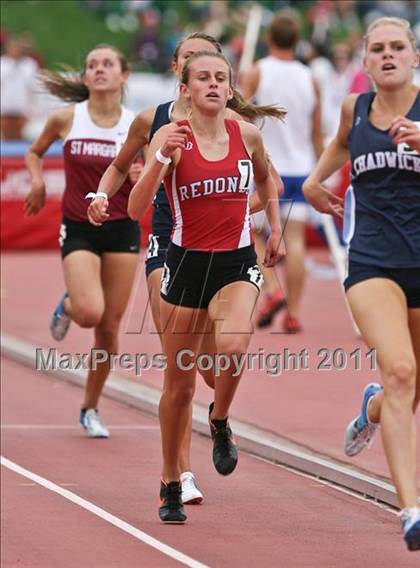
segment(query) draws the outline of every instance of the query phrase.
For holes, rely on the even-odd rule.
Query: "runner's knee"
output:
[[[239,333],[235,334],[227,333],[225,334],[221,333],[217,339],[217,352],[226,355],[231,358],[233,355],[240,356],[247,351],[248,346],[250,337],[248,333]]]
[[[187,406],[192,402],[193,397],[195,388],[193,384],[182,384],[181,380],[177,381],[174,381],[172,385],[166,386],[165,391],[172,408],[179,408]]]
[[[98,326],[103,316],[103,310],[98,306],[90,305],[86,302],[81,302],[77,303],[72,303],[73,318],[81,327],[86,328],[90,328]]]
[[[119,328],[118,323],[105,326],[101,323],[97,326],[95,331],[96,341],[97,346],[110,352],[117,352],[118,348],[117,339],[118,341],[118,332]]]
[[[384,373],[384,394],[387,398],[391,397],[400,400],[405,400],[409,399],[414,402],[415,394],[415,388],[416,368],[415,361],[409,357],[400,356],[398,357],[383,369]]]

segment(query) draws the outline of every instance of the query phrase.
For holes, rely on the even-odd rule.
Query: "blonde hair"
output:
[[[227,107],[235,111],[243,117],[253,121],[258,118],[269,117],[280,119],[284,119],[287,113],[284,108],[273,105],[257,105],[247,101],[242,97],[238,91],[233,89],[233,97],[227,101]],[[189,69],[192,62],[201,57],[211,57],[220,59],[225,62],[228,67],[229,73],[229,83],[232,88],[232,69],[230,63],[222,53],[205,51],[200,51],[191,55],[183,66],[181,78],[181,83],[187,85],[189,80]]]
[[[381,17],[381,18],[374,20],[368,27],[365,35],[363,39],[364,41],[364,50],[366,54],[369,38],[370,33],[375,29],[381,26],[386,25],[393,25],[405,31],[407,36],[414,51],[418,50],[417,49],[417,42],[416,37],[410,26],[409,21],[405,19],[396,17]]]

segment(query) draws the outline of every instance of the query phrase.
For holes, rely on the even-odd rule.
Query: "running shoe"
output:
[[[234,470],[238,461],[238,454],[235,441],[230,427],[228,422],[228,418],[222,419],[210,419],[210,415],[213,409],[214,403],[211,403],[209,409],[209,422],[211,435],[213,442],[213,463],[218,473],[222,475],[230,475]]]
[[[404,539],[407,545],[409,551],[413,551],[420,550],[420,509],[417,507],[413,508],[406,508],[401,511],[400,515],[402,518],[402,528],[404,536]]]
[[[109,438],[109,431],[102,421],[96,409],[82,409],[80,415],[80,423],[87,432],[88,436],[94,438]]]
[[[70,325],[71,321],[70,317],[65,313],[64,306],[64,300],[68,297],[68,293],[66,292],[59,303],[56,307],[52,316],[50,324],[50,330],[53,338],[57,341],[63,340],[67,332]]]
[[[167,484],[161,480],[160,493],[160,498],[159,515],[160,519],[163,523],[180,524],[184,524],[187,518],[184,511],[182,500],[182,487],[180,481],[174,481]]]
[[[286,306],[286,299],[282,291],[279,288],[274,294],[270,295],[266,295],[263,305],[257,316],[257,327],[265,327],[270,326],[274,317],[280,310]]]
[[[182,500],[183,504],[198,504],[202,503],[203,499],[203,495],[199,489],[197,485],[195,477],[193,473],[188,471],[181,473],[180,477],[182,488]]]
[[[369,446],[373,439],[375,433],[379,426],[379,423],[373,423],[369,422],[367,414],[367,409],[369,401],[374,395],[382,390],[381,384],[371,383],[364,388],[360,415],[353,419],[347,427],[345,434],[344,450],[346,455],[351,457],[358,454],[367,446]]]
[[[299,319],[291,316],[290,315],[286,315],[283,322],[283,328],[284,332],[290,334],[294,334],[298,333],[302,331],[302,327],[301,323]]]

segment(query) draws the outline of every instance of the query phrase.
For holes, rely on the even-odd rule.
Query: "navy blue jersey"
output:
[[[152,125],[150,130],[149,141],[149,145],[155,133],[163,126],[170,123],[170,116],[174,102],[172,101],[159,105],[156,109],[155,114]],[[154,204],[158,205],[162,204],[170,207],[163,184],[161,184],[156,195],[154,200]]]
[[[420,267],[420,154],[405,144],[394,145],[387,130],[382,130],[372,125],[369,119],[369,113],[376,93],[360,94],[356,102],[353,123],[348,139],[352,165],[350,194],[346,195],[346,214],[350,213],[349,232],[346,239],[349,244],[349,259],[360,263],[391,268],[401,268]],[[420,94],[405,117],[420,124]]]

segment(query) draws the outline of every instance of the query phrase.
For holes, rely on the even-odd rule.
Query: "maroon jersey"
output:
[[[253,242],[251,229],[248,198],[252,180],[252,163],[243,142],[238,121],[225,119],[225,124],[229,139],[229,148],[226,157],[221,160],[213,161],[208,160],[201,155],[196,141],[192,132],[188,137],[187,145],[181,152],[181,158],[176,168],[164,180],[165,189],[170,203],[174,224],[171,237],[173,243],[188,249],[206,251],[221,251],[232,250],[248,246]],[[187,120],[177,122],[178,125],[189,125]]]
[[[88,112],[87,101],[75,105],[73,123],[71,129],[64,142],[65,190],[62,205],[63,216],[76,221],[88,221],[87,208],[90,202],[84,198],[88,192],[96,192],[102,175],[113,160],[127,137],[128,131],[135,114],[123,107],[119,121],[113,128],[100,128],[92,120]],[[110,220],[128,218],[127,209],[128,197],[131,189],[131,185],[127,177],[120,190],[110,199],[108,210]]]

